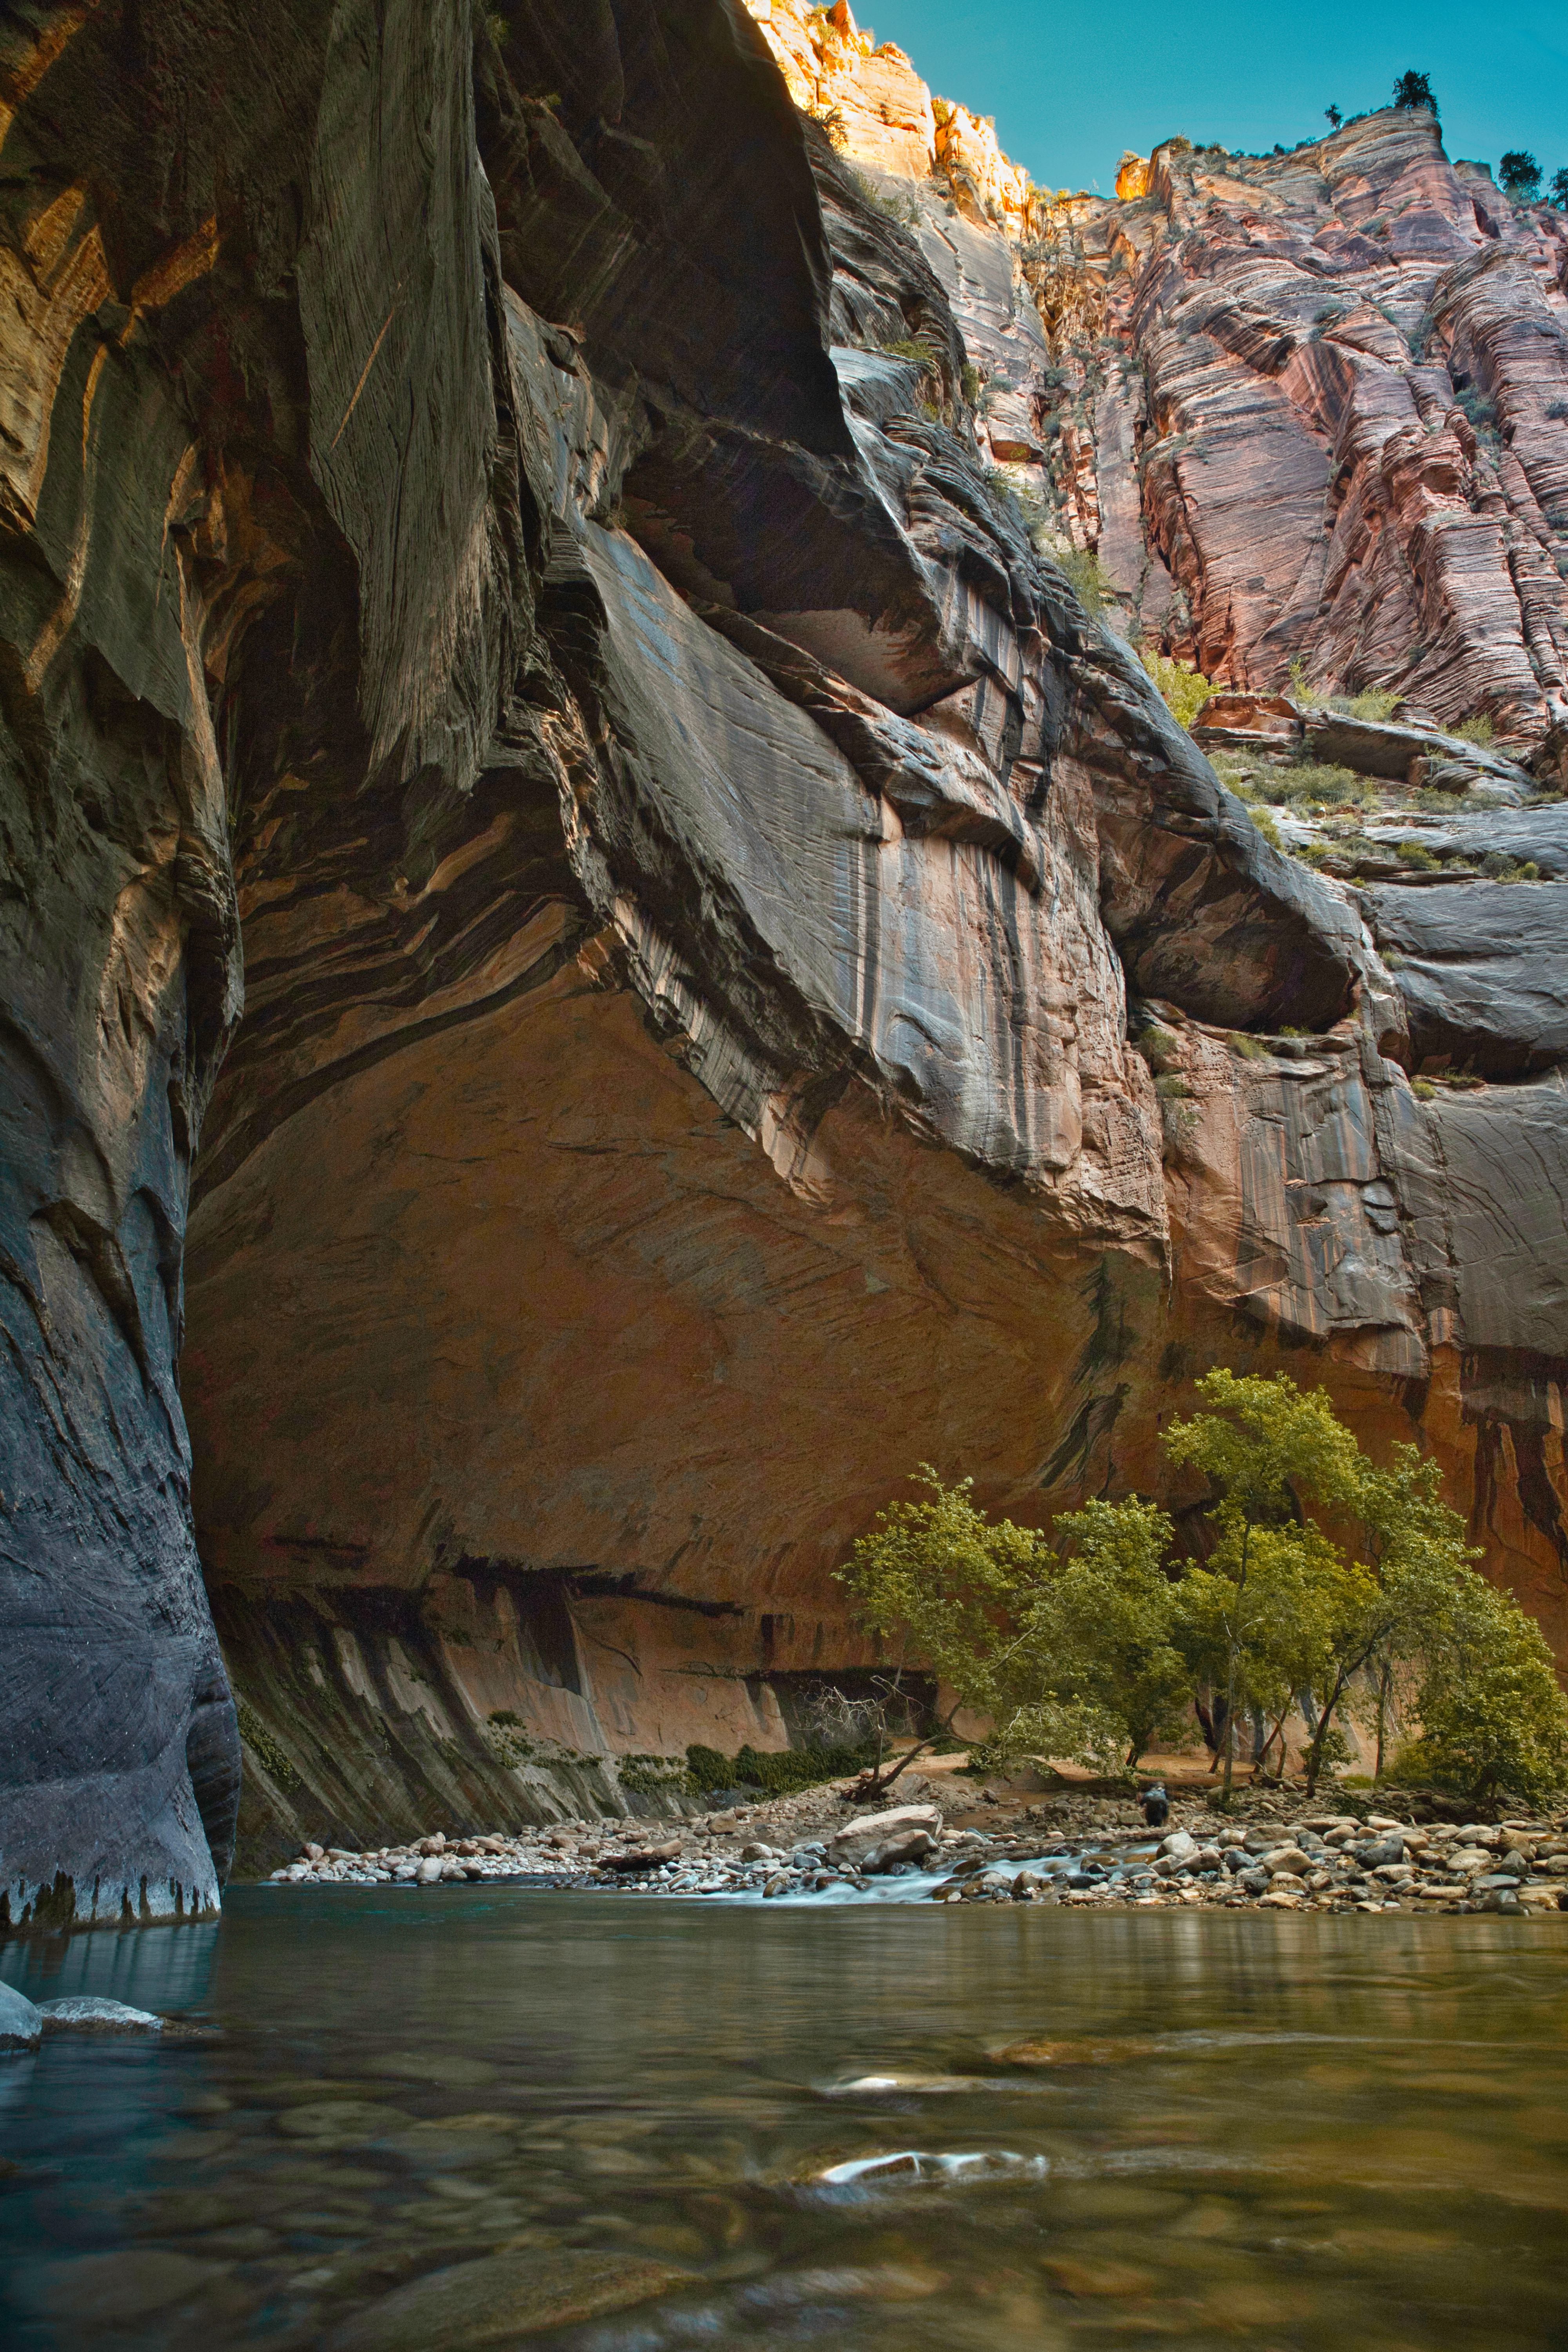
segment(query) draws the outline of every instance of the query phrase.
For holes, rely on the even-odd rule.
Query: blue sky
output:
[[[1175,133],[1258,152],[1321,133],[1330,101],[1349,115],[1387,102],[1395,75],[1407,68],[1427,71],[1438,98],[1448,153],[1491,163],[1509,148],[1528,148],[1550,173],[1568,161],[1568,0],[1497,0],[1483,7],[1451,0],[1279,0],[1267,8],[1240,0],[1119,0],[1110,7],[1063,6],[1058,0],[851,0],[859,21],[907,50],[933,90],[995,118],[1003,148],[1043,185],[1111,188],[1119,154]]]

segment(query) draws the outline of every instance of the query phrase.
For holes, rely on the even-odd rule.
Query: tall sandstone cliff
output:
[[[1322,1377],[1376,1437],[1425,1435],[1500,1577],[1567,1633],[1561,1399],[1568,1280],[1556,887],[1353,890],[1276,851],[1166,709],[1122,634],[1086,612],[1009,485],[1053,505],[1064,542],[1100,546],[1126,612],[1241,683],[1405,684],[1437,719],[1484,708],[1542,782],[1560,758],[1564,346],[1552,226],[1451,172],[1425,118],[1378,117],[1272,165],[1162,152],[1118,203],[1041,197],[971,117],[852,26],[748,0],[512,0],[481,18],[424,0],[31,3],[0,27],[0,1843],[7,1920],[173,1916],[212,1906],[240,1816],[253,1857],[304,1827],[345,1836],[621,1801],[615,1758],[784,1738],[812,1676],[866,1665],[830,1570],[914,1463],[930,1458],[1026,1518],[1160,1478],[1158,1424],[1212,1360]],[[1482,1084],[1422,1100],[1409,1083],[1434,1035],[1464,1033]]]

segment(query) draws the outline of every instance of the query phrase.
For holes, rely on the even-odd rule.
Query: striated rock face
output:
[[[1079,543],[1092,544],[1137,616],[1209,675],[1240,686],[1279,687],[1292,667],[1326,691],[1395,688],[1443,722],[1482,712],[1519,741],[1563,757],[1568,616],[1568,217],[1548,206],[1514,208],[1479,165],[1449,164],[1430,115],[1385,110],[1289,155],[1259,159],[1168,143],[1142,173],[1125,173],[1126,200],[1074,209],[1077,267],[1103,298],[1102,323],[1067,357],[1073,440],[1093,439],[1092,470],[1058,468],[1058,490]]]
[[[9,1921],[180,1914],[216,1900],[237,1801],[236,1720],[201,1574],[241,1703],[250,1855],[305,1829],[356,1837],[628,1801],[616,1758],[786,1738],[812,1679],[870,1664],[829,1571],[912,1465],[928,1457],[1031,1517],[1158,1475],[1158,1418],[1211,1360],[1320,1371],[1381,1431],[1427,1430],[1504,1574],[1548,1612],[1562,1588],[1560,1079],[1541,917],[1486,908],[1553,895],[1487,885],[1351,893],[1275,851],[987,476],[988,456],[1047,483],[1047,331],[973,139],[932,108],[934,179],[889,211],[791,99],[781,2],[513,0],[477,26],[408,1],[232,14],[190,0],[145,18],[108,0],[5,35],[6,504],[0,514],[4,1072],[0,1824]],[[839,92],[884,90],[879,171],[907,173],[926,116],[841,10]],[[1503,1085],[1418,1103],[1405,1070],[1474,1034]]]
[[[1385,109],[1289,154],[1253,158],[1172,140],[1149,158],[1123,156],[1113,201],[1041,191],[998,150],[994,126],[927,90],[907,57],[859,30],[847,5],[814,12],[801,0],[747,0],[799,106],[823,121],[895,211],[910,218],[954,305],[979,381],[980,443],[1074,546],[1095,553],[1129,623],[1225,684],[1269,690],[1294,675],[1327,693],[1397,689],[1442,723],[1482,714],[1555,773],[1568,753],[1568,215],[1550,205],[1514,206],[1480,164],[1447,162],[1433,116]]]

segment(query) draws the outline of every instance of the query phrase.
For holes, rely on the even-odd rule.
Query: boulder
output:
[[[1303,723],[1300,713],[1289,700],[1279,695],[1219,692],[1206,700],[1192,730],[1194,740],[1205,747],[1279,748],[1295,743],[1301,736]]]
[[[923,1862],[936,1851],[937,1839],[927,1827],[907,1830],[871,1847],[865,1854],[859,1866],[867,1875],[887,1873],[900,1864]]]
[[[627,1874],[648,1871],[679,1860],[681,1852],[680,1841],[677,1839],[657,1845],[627,1850],[600,1856],[600,1867],[619,1874]],[[764,1854],[770,1851],[766,1848],[759,1850]]]
[[[1380,721],[1329,711],[1306,715],[1306,745],[1314,760],[1348,768],[1363,775],[1459,792],[1481,780],[1508,787],[1523,798],[1537,788],[1527,770],[1500,753],[1432,729],[1405,722]]]
[[[940,1836],[942,1824],[941,1811],[935,1805],[915,1805],[889,1809],[885,1811],[858,1816],[837,1832],[828,1843],[829,1858],[837,1864],[863,1866],[868,1854],[915,1832],[922,1834],[934,1844]]]
[[[1507,808],[1472,815],[1468,810],[1438,819],[1424,818],[1417,824],[1406,819],[1369,822],[1364,828],[1368,838],[1384,842],[1414,839],[1439,857],[1458,856],[1478,863],[1484,858],[1504,858],[1515,866],[1532,862],[1544,878],[1559,879],[1568,876],[1568,802],[1521,809]]]
[[[41,2010],[9,1985],[0,1981],[0,2052],[34,2048],[38,2045],[45,2029]]]
[[[50,2000],[38,2005],[45,2034],[51,2035],[58,2032],[157,2034],[163,2031],[164,2021],[161,2016],[103,1997],[70,1996]]]

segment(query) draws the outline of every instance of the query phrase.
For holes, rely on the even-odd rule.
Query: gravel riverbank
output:
[[[1112,1906],[1214,1906],[1306,1911],[1568,1912],[1568,1816],[1426,1825],[1391,1814],[1341,1811],[1247,1793],[1228,1818],[1203,1801],[1176,1802],[1163,1832],[1148,1831],[1132,1801],[1068,1796],[977,1823],[975,1791],[905,1775],[889,1809],[852,1811],[852,1783],[830,1784],[784,1799],[682,1820],[571,1822],[509,1835],[449,1837],[439,1831],[406,1846],[361,1853],[313,1845],[271,1878],[279,1885],[426,1885],[517,1881],[563,1888],[731,1897],[1026,1902]]]

